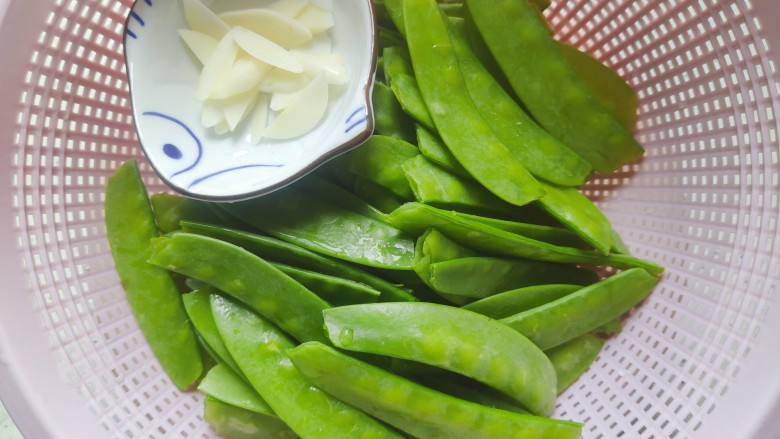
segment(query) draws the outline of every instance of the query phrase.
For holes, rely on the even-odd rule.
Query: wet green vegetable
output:
[[[236,407],[258,413],[276,417],[276,415],[266,401],[245,381],[243,377],[237,374],[231,367],[224,364],[218,364],[209,370],[198,386],[198,390],[213,398]]]
[[[116,269],[127,299],[143,334],[163,369],[176,387],[183,390],[189,387],[202,375],[203,365],[195,332],[187,317],[178,289],[171,276],[166,270],[147,263],[150,247],[150,240],[158,235],[147,192],[140,175],[136,161],[127,161],[108,180],[106,188],[105,209],[105,221],[108,240]]]
[[[299,437],[277,417],[265,415],[230,405],[213,398],[207,397],[204,404],[204,413],[203,418],[207,423],[211,424],[218,435],[228,439],[255,439],[261,437],[265,439],[294,439]]]
[[[583,374],[584,374],[596,358],[604,345],[604,340],[597,336],[590,334],[584,334],[549,350],[545,352],[555,368],[557,379],[558,394],[567,388]]]
[[[463,306],[462,308],[485,315],[492,318],[499,319],[523,312],[556,300],[582,288],[582,285],[564,284],[547,284],[524,287],[499,293],[471,303]]]
[[[288,355],[298,369],[319,388],[395,427],[415,436],[436,439],[493,439],[497,438],[518,439],[534,438],[557,439],[574,439],[580,437],[581,425],[576,423],[520,414],[484,406],[449,396],[355,359],[319,343],[307,343],[288,351]]]

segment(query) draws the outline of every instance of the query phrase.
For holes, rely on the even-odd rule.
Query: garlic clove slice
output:
[[[325,74],[321,73],[307,86],[298,95],[269,125],[264,133],[266,137],[274,139],[290,139],[306,133],[315,127],[323,117],[327,108],[328,100],[328,86]]]
[[[231,30],[234,35],[234,39],[237,45],[251,56],[260,61],[264,62],[281,69],[294,73],[301,73],[303,69],[299,62],[285,49],[272,41],[256,33],[242,27],[236,27]]]
[[[252,89],[256,89],[264,77],[272,68],[270,65],[259,61],[251,57],[245,56],[238,58],[221,81],[216,85],[208,97],[215,99],[225,99],[243,93]]]
[[[301,23],[292,18],[270,9],[258,8],[256,9],[249,9],[232,11],[226,12],[220,15],[221,19],[230,26],[240,26],[258,34],[286,48],[297,46],[304,44],[313,38],[311,31]]]
[[[220,41],[206,34],[188,29],[180,29],[178,32],[183,41],[195,56],[202,64],[206,63],[208,59],[215,50],[219,42]]]
[[[206,100],[210,95],[212,91],[229,72],[234,64],[238,54],[238,47],[233,39],[234,31],[230,30],[220,41],[214,51],[205,63],[196,85],[196,97],[200,100]]]
[[[326,10],[324,10],[312,4],[309,4],[294,18],[305,26],[315,35],[326,31],[334,26],[334,17],[332,13]]]
[[[199,0],[182,0],[182,3],[186,22],[189,28],[194,31],[203,33],[212,37],[218,40],[222,39],[230,30],[230,27],[225,23],[212,11],[203,3]]]

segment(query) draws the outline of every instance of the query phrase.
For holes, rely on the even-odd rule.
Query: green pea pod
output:
[[[372,219],[378,220],[382,220],[383,216],[383,212],[351,192],[336,184],[312,174],[309,174],[304,178],[296,182],[293,187],[308,195],[316,197],[328,201],[336,206],[359,214]]]
[[[169,233],[179,229],[179,224],[182,219],[194,220],[212,223],[221,223],[222,219],[213,208],[208,205],[208,203],[168,193],[159,193],[151,196],[150,199],[158,228],[162,233]]]
[[[440,262],[431,264],[429,268],[430,275],[429,284],[435,291],[451,295],[458,295],[473,298],[484,298],[495,294],[522,287],[546,284],[559,281],[585,285],[598,281],[598,276],[595,272],[577,267],[573,265],[549,263],[521,259],[488,257],[471,257]]]
[[[622,332],[623,327],[621,318],[616,318],[604,324],[593,330],[593,332],[603,334],[616,334]]]
[[[637,92],[613,70],[603,64],[592,56],[573,47],[559,42],[557,46],[568,62],[596,99],[628,130],[633,130],[636,123],[639,102]]]
[[[261,437],[265,439],[294,439],[299,437],[277,417],[261,414],[227,404],[216,399],[207,397],[204,403],[204,410],[203,419],[212,426],[219,436],[229,439],[255,439]]]
[[[414,76],[402,74],[396,74],[390,81],[390,86],[404,111],[416,122],[430,130],[436,129],[425,102],[423,98],[416,80]]]
[[[504,90],[477,58],[463,35],[456,31],[452,25],[448,25],[449,36],[458,59],[458,65],[463,75],[468,92],[480,113],[497,137],[522,164],[534,175],[544,180],[565,186],[578,186],[584,183],[591,172],[591,166],[569,147],[552,136],[535,122]]]
[[[581,376],[595,360],[604,345],[604,340],[597,336],[590,334],[585,334],[544,352],[548,355],[556,371],[558,393],[562,392]]]
[[[419,125],[417,127],[417,135],[418,147],[422,155],[433,162],[453,173],[463,177],[471,178],[470,174],[462,166],[447,148],[437,134]]]
[[[549,415],[555,404],[555,373],[549,361],[536,346],[517,332],[490,318],[458,308],[428,303],[386,303],[345,306],[323,311],[326,330],[330,339],[336,347],[353,351],[375,354],[415,361],[449,370],[486,384],[517,400],[536,414]]]
[[[485,406],[499,409],[521,414],[530,414],[527,410],[523,408],[517,402],[495,390],[472,380],[466,380],[456,374],[451,373],[443,374],[439,368],[439,373],[434,375],[427,374],[416,381],[414,377],[410,377],[420,384],[430,388],[458,398]],[[416,363],[407,362],[407,364],[420,364]]]
[[[559,284],[548,284],[542,285],[529,286],[507,291],[464,305],[463,308],[495,319],[501,319],[522,312],[529,310],[561,298],[569,294],[582,288],[582,285]]]
[[[429,229],[418,238],[415,249],[415,271],[418,276],[427,286],[431,287],[430,281],[431,277],[430,266],[435,263],[460,258],[474,256],[474,252],[455,243],[436,230],[434,229]],[[453,303],[460,305],[467,303],[470,299],[460,296],[455,296],[440,292],[436,292],[437,294]]]
[[[471,16],[491,52],[506,75],[513,89],[541,126],[589,162],[597,172],[609,174],[626,163],[640,158],[645,151],[628,131],[600,104],[567,61],[549,32],[548,27],[535,8],[525,1],[501,0],[486,2],[479,0],[467,0],[466,4]]]
[[[182,303],[179,291],[170,273],[147,262],[150,246],[149,241],[159,235],[146,190],[138,170],[137,162],[132,160],[125,163],[108,179],[105,197],[105,221],[108,241],[118,275],[128,301],[146,340],[163,369],[176,387],[183,390],[192,385],[203,373],[203,365],[197,338]]]
[[[330,307],[325,301],[262,259],[244,249],[229,243],[204,236],[185,233],[178,233],[169,237],[159,238],[155,240],[150,262],[156,265],[208,283],[219,290],[236,298],[276,324],[299,341],[318,340],[326,340],[322,326],[322,310]]]
[[[544,189],[496,136],[480,114],[469,94],[447,31],[446,21],[435,1],[405,1],[403,5],[406,35],[415,74],[422,95],[436,127],[445,144],[465,169],[488,190],[509,203],[522,206],[541,197],[544,193]]]
[[[277,415],[293,430],[303,438],[321,439],[346,438],[399,438],[401,437],[359,410],[352,407],[316,388],[293,366],[287,356],[287,352],[294,347],[294,343],[270,322],[224,297],[212,294],[211,301],[214,318],[226,345],[253,387],[268,403]]]
[[[401,205],[402,203],[390,190],[367,179],[356,176],[355,177],[352,187],[352,192],[359,197],[378,209],[383,212],[390,212]]]
[[[535,211],[533,206],[527,206],[515,216],[531,221],[527,222],[512,221],[458,212],[453,212],[453,215],[475,222],[497,228],[504,231],[525,236],[552,244],[583,249],[592,249],[592,247],[585,242],[577,235],[568,229],[559,226],[559,223],[552,221],[547,221],[552,218],[541,211]],[[546,225],[541,223],[548,222],[555,225]]]
[[[525,335],[543,350],[547,350],[595,329],[602,325],[619,317],[643,300],[660,280],[639,267],[621,272],[557,300],[503,319],[501,321]]]
[[[416,199],[423,203],[443,208],[450,209],[511,215],[516,207],[500,199],[475,182],[456,175],[433,163],[421,155],[417,156],[404,162],[402,167]]]
[[[270,262],[273,266],[289,276],[331,304],[335,306],[377,302],[380,293],[374,289],[360,283],[337,277],[298,268],[278,263]]]
[[[535,438],[558,439],[574,439],[580,437],[581,424],[516,413],[484,406],[447,395],[358,360],[319,343],[307,343],[288,351],[288,355],[294,364],[312,383],[340,399],[413,436],[434,439],[493,439],[497,438],[516,439]]]
[[[368,266],[391,269],[412,270],[414,242],[399,230],[383,222],[377,221],[290,188],[287,188],[258,198],[241,202],[221,204],[222,208],[246,223],[275,237],[325,255]]]
[[[549,184],[542,183],[547,193],[537,202],[540,207],[575,233],[604,255],[608,255],[614,244],[612,227],[609,221],[593,202],[574,188],[557,187]]]
[[[404,111],[397,99],[393,91],[386,85],[379,82],[375,82],[373,87],[372,100],[374,115],[375,126],[374,133],[394,137],[411,143],[415,141],[414,122]]]
[[[549,262],[570,263],[627,268],[642,267],[654,274],[661,274],[664,268],[648,261],[624,255],[604,255],[591,251],[555,245],[504,231],[487,225],[472,221],[454,214],[417,203],[408,203],[386,216],[386,221],[398,228],[411,233],[420,233],[426,228],[437,228],[455,242],[488,255],[516,257]]]
[[[383,57],[386,61],[384,65],[384,73],[389,82],[387,83],[391,83],[393,78],[400,74],[413,76],[413,71],[409,57],[408,51],[404,48],[406,44],[404,40],[402,43],[397,46],[384,48],[383,53]]]
[[[230,405],[257,413],[264,414],[276,417],[276,415],[266,401],[246,382],[244,378],[236,373],[231,366],[223,364],[218,364],[209,370],[198,386],[198,390],[211,397]],[[207,295],[206,300],[210,300]]]
[[[465,16],[465,9],[463,3],[441,3],[440,6],[441,10],[450,18],[456,17],[461,18]]]
[[[378,27],[378,46],[380,50],[388,47],[392,47],[400,45],[404,43],[404,39],[398,32],[388,29],[384,27]],[[382,57],[386,61],[387,60]]]
[[[183,231],[208,236],[235,244],[265,259],[319,272],[324,274],[344,278],[367,285],[380,292],[380,301],[415,301],[416,299],[404,290],[378,277],[350,265],[326,257],[298,246],[270,237],[247,232],[204,224],[186,222],[182,222]]]
[[[407,160],[420,154],[417,147],[402,140],[387,136],[372,135],[365,143],[358,148],[350,152],[348,170],[354,174],[372,181],[388,189],[401,199],[409,200],[413,199],[413,194],[410,186],[400,166]]]
[[[228,365],[235,372],[240,373],[240,370],[225,346],[214,322],[209,301],[209,296],[216,291],[211,287],[207,285],[189,293],[182,295],[182,301],[187,312],[189,318],[207,349],[218,362]]]

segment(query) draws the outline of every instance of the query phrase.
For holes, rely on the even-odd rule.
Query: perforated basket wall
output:
[[[635,255],[664,264],[668,272],[654,293],[630,318],[623,333],[610,340],[592,369],[560,398],[557,416],[585,422],[584,438],[777,438],[777,401],[780,396],[780,345],[774,336],[780,329],[778,254],[773,250],[778,236],[778,85],[773,58],[780,43],[765,40],[780,14],[769,0],[754,5],[745,0],[558,0],[545,12],[561,38],[589,51],[617,70],[640,91],[641,110],[637,135],[648,151],[645,160],[587,185],[586,192],[600,203]],[[0,293],[0,396],[28,438],[197,438],[213,436],[201,419],[200,396],[178,393],[168,382],[138,330],[115,275],[104,234],[102,202],[105,180],[124,159],[142,158],[132,125],[122,54],[122,29],[131,2],[127,0],[0,0],[0,167],[0,223],[2,278]],[[164,190],[144,162],[143,168],[151,191]]]

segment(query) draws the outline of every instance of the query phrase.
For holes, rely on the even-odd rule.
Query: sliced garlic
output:
[[[269,107],[272,110],[277,112],[285,109],[298,95],[300,91],[288,93],[282,92],[277,92],[272,94],[271,97]]]
[[[199,0],[182,0],[185,19],[190,30],[203,33],[212,37],[218,40],[222,39],[230,30],[229,26],[221,20],[218,16]]]
[[[302,52],[292,51],[293,56],[300,62],[304,69],[304,71],[313,77],[317,75],[321,72],[325,72],[328,84],[341,85],[346,84],[349,80],[349,75],[341,57],[339,54],[313,54]]]
[[[264,133],[266,137],[274,139],[288,139],[297,137],[309,131],[319,123],[326,111],[328,102],[328,86],[325,75],[321,73],[305,88],[298,95],[269,125]]]
[[[258,90],[252,90],[225,100],[220,103],[230,131],[234,131],[239,124],[248,114],[253,107],[259,95]]]
[[[268,8],[288,17],[293,18],[300,14],[303,9],[309,4],[308,0],[279,0],[269,5]]]
[[[263,78],[272,68],[269,64],[264,63],[248,56],[243,56],[238,58],[221,81],[215,86],[209,95],[209,98],[216,99],[225,99],[243,93],[252,89],[256,91],[258,86]]]
[[[322,9],[312,4],[309,4],[294,18],[308,28],[313,34],[318,34],[326,31],[334,26],[334,17],[332,12]]]
[[[228,74],[234,63],[238,54],[238,47],[234,41],[233,36],[234,31],[230,30],[222,39],[206,62],[197,83],[196,90],[196,97],[201,100],[208,99],[212,91],[219,82]]]
[[[250,141],[252,145],[256,145],[260,142],[264,135],[267,125],[269,103],[268,94],[260,94],[254,108],[250,125]]]
[[[281,69],[294,73],[299,73],[303,71],[301,64],[285,49],[272,41],[256,33],[241,27],[236,27],[231,30],[235,43],[250,55],[259,60]]]
[[[219,104],[213,101],[204,101],[201,116],[201,122],[203,126],[207,128],[211,128],[216,126],[225,121],[225,117],[221,107]]]
[[[219,16],[222,20],[230,26],[240,26],[258,34],[286,48],[299,46],[308,42],[313,38],[313,34],[306,26],[292,18],[270,9],[259,9],[249,9],[225,12]]]
[[[297,74],[278,69],[272,69],[263,79],[259,85],[260,91],[268,93],[290,93],[302,90],[310,83],[311,78],[305,74]]]
[[[203,33],[187,29],[182,29],[178,31],[181,38],[199,61],[204,65],[215,50],[220,40]]]
[[[310,0],[310,3],[315,6],[326,11],[331,12],[333,11],[333,0]]]

